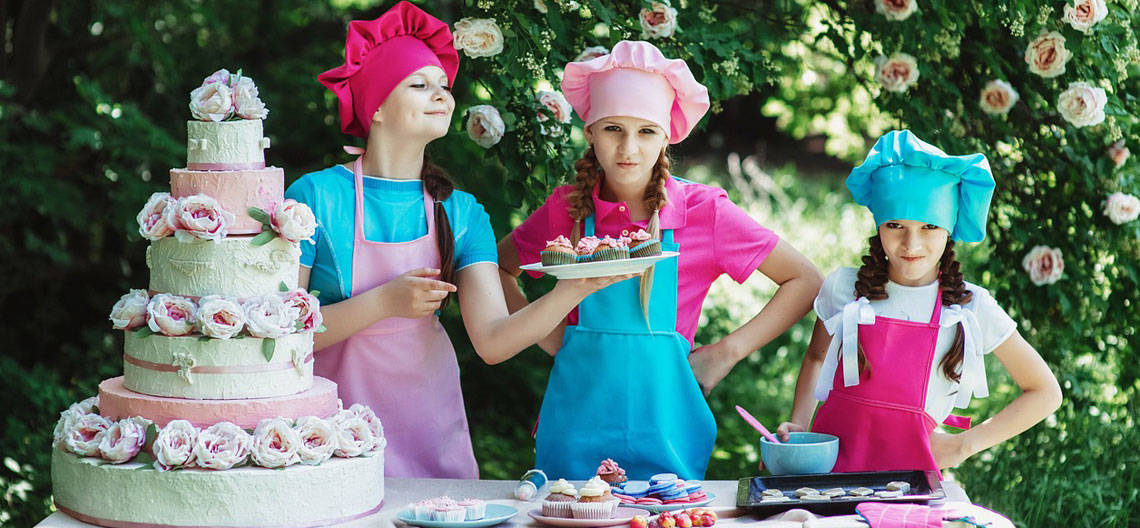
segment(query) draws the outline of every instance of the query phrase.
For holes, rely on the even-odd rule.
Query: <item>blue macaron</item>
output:
[[[695,481],[686,481],[685,492],[691,494],[700,491],[702,488],[702,483]]]
[[[648,489],[647,493],[652,494],[661,493],[670,490],[675,487],[673,480],[650,485]]]
[[[627,481],[623,489],[622,494],[637,498],[643,497],[649,493],[650,485],[644,481]]]
[[[663,482],[667,482],[671,483],[677,480],[678,476],[676,474],[668,473],[664,473],[658,474],[652,476],[649,482],[652,486]]]

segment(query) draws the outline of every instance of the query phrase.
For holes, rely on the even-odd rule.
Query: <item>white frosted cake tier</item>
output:
[[[123,384],[124,377],[105,379],[99,386],[99,411],[102,416],[113,419],[141,416],[154,422],[161,428],[174,419],[187,420],[197,427],[204,428],[222,421],[229,421],[245,429],[254,429],[262,419],[280,417],[295,419],[306,416],[332,417],[340,409],[336,384],[328,379],[314,376],[312,388],[293,395],[265,398],[222,400],[196,400],[146,395],[129,390]]]
[[[226,171],[202,171],[183,169],[172,169],[170,173],[171,193],[176,199],[203,193],[217,200],[222,208],[235,216],[235,223],[228,229],[229,234],[258,234],[262,229],[262,224],[248,215],[248,208],[257,207],[270,214],[283,199],[284,187],[284,175],[282,169],[274,167],[270,168]]]
[[[156,334],[140,337],[138,333],[129,331],[124,334],[124,386],[131,391],[149,395],[193,399],[238,399],[276,397],[299,393],[309,389],[313,382],[313,339],[311,333],[292,334],[276,339],[272,358],[267,361],[262,351],[264,339],[249,337],[223,339],[202,339],[198,336],[170,337]]]
[[[378,512],[384,496],[383,449],[370,457],[334,458],[315,466],[295,465],[282,469],[243,467],[220,471],[190,469],[162,472],[135,462],[115,465],[53,449],[51,473],[54,499],[59,509],[87,523],[116,527],[130,526],[163,527],[169,526],[220,527],[249,526],[305,528],[345,523]]]
[[[263,136],[262,121],[258,119],[213,122],[192,120],[187,122],[187,168],[193,170],[236,170],[265,168],[264,149],[269,148],[269,139]]]
[[[283,281],[288,288],[295,288],[298,280],[300,251],[298,246],[279,237],[262,246],[251,245],[252,237],[228,237],[218,242],[208,241],[180,242],[174,236],[152,241],[146,252],[146,262],[151,271],[149,287],[151,291],[193,297],[220,295],[242,299],[280,291],[279,286]]]

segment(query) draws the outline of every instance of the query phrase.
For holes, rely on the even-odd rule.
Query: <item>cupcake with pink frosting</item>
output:
[[[607,458],[601,462],[595,474],[611,486],[619,484],[627,480],[626,473],[614,460]]]
[[[564,236],[560,235],[553,240],[548,241],[546,246],[540,253],[540,258],[543,266],[551,266],[577,263],[577,253],[572,243]]]
[[[576,261],[580,263],[587,262],[591,262],[595,260],[595,253],[599,248],[601,240],[593,236],[588,236],[580,239],[576,247],[575,248],[577,255]]]
[[[623,237],[613,238],[607,235],[600,239],[596,250],[593,255],[593,261],[605,261],[625,259],[629,258],[630,254],[628,243],[630,239]]]
[[[656,239],[652,234],[643,229],[639,230],[628,235],[631,240],[630,247],[630,256],[634,258],[641,257],[653,256],[661,254],[661,249],[660,240]]]
[[[457,505],[464,508],[466,513],[465,520],[470,521],[479,520],[483,519],[486,513],[486,502],[479,499],[467,498],[458,502]]]

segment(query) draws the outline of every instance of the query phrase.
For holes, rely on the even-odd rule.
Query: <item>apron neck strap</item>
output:
[[[354,226],[354,232],[357,240],[365,241],[363,226],[363,186],[362,161],[364,150],[358,147],[350,146],[345,146],[344,150],[349,153],[358,155],[353,164],[355,203]],[[423,189],[423,200],[428,236],[434,237],[436,229],[435,228],[434,199],[428,192],[425,184],[421,184]]]

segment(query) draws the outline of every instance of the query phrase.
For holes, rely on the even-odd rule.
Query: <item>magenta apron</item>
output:
[[[833,472],[905,470],[938,470],[937,464],[930,450],[929,439],[937,423],[925,410],[926,393],[939,330],[942,309],[941,294],[939,290],[930,321],[925,323],[875,316],[874,324],[859,327],[858,340],[870,369],[860,370],[858,384],[844,386],[843,361],[853,358],[846,350],[835,373],[833,384],[827,399],[817,412],[812,427],[813,431],[835,435],[840,438],[839,453]],[[947,425],[961,426],[962,422],[955,416],[946,421]]]
[[[478,479],[478,470],[472,448],[460,385],[458,364],[452,344],[436,315],[415,319],[392,317],[373,324],[342,342],[317,352],[314,373],[337,382],[345,408],[357,402],[370,406],[382,421],[387,441],[385,453],[385,476]],[[391,280],[401,274],[417,268],[440,268],[440,259],[435,235],[433,198],[424,190],[424,206],[428,229],[427,235],[408,242],[396,243],[371,242],[364,238],[361,161],[358,157],[354,165],[355,211],[351,295],[355,296]]]

